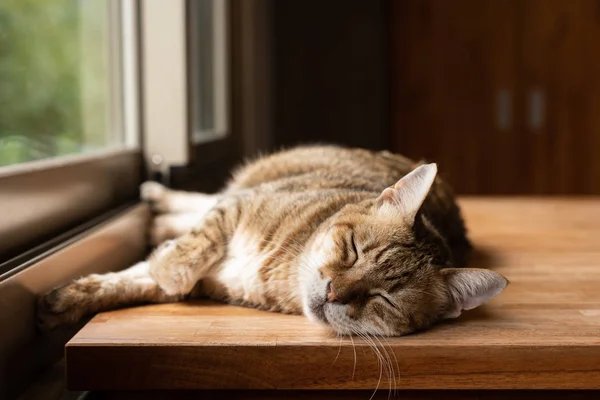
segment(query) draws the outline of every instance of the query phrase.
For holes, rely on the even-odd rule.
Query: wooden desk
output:
[[[404,337],[375,341],[384,357],[390,352],[398,389],[596,389],[600,388],[600,199],[464,198],[461,202],[477,252],[471,265],[489,267],[505,275],[512,282],[503,294],[478,310],[467,312],[455,321],[443,323],[426,332]],[[179,389],[373,389],[378,386],[386,396],[391,383],[387,368],[383,368],[381,381],[378,361],[368,343],[359,339],[338,338],[298,317],[212,303],[199,302],[141,307],[99,314],[66,345],[67,384],[71,389],[130,390]]]

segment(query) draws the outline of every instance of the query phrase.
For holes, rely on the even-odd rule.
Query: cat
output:
[[[41,296],[38,302],[38,324],[43,330],[74,323],[87,316],[101,311],[147,303],[177,302],[192,297],[204,296],[229,303],[284,313],[303,314],[311,321],[344,335],[358,334],[400,336],[429,328],[440,320],[458,317],[463,311],[475,308],[500,294],[509,282],[504,276],[487,269],[465,268],[472,247],[452,189],[437,174],[437,164],[414,161],[398,154],[332,145],[312,145],[281,150],[246,163],[233,172],[232,178],[222,191],[212,194],[173,191],[155,182],[147,182],[141,185],[141,198],[150,203],[157,214],[151,230],[151,240],[157,247],[146,260],[119,272],[84,277]]]

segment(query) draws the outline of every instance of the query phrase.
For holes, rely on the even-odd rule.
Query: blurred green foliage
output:
[[[82,62],[82,51],[80,30],[82,5],[86,0],[0,0],[0,166],[82,151],[84,136],[81,80]]]

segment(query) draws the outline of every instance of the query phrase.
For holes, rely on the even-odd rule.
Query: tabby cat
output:
[[[304,314],[309,320],[326,325],[339,334],[402,335],[427,328],[441,319],[452,318],[497,296],[509,283],[502,275],[486,269],[464,268],[471,248],[460,212],[450,188],[438,177],[436,164],[416,163],[398,154],[334,146],[301,146],[259,158],[239,168],[223,191],[213,195],[169,190],[156,182],[145,182],[141,188],[141,195],[158,213],[151,230],[152,241],[158,245],[148,259],[120,272],[87,276],[54,290],[39,298],[38,324],[45,329],[76,322],[84,316],[106,310],[146,303],[176,302],[192,297],[205,296],[225,302],[285,313]]]

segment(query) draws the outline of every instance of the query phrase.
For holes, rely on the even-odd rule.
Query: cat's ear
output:
[[[416,215],[428,194],[437,174],[437,165],[434,163],[419,166],[401,179],[392,187],[385,189],[378,198],[378,207],[389,210],[391,209],[400,214],[406,219],[413,223]]]
[[[486,269],[466,268],[443,268],[441,272],[446,282],[450,296],[451,304],[443,318],[455,318],[459,316],[463,310],[469,310],[477,307],[499,295],[508,285],[508,280],[498,273]]]

